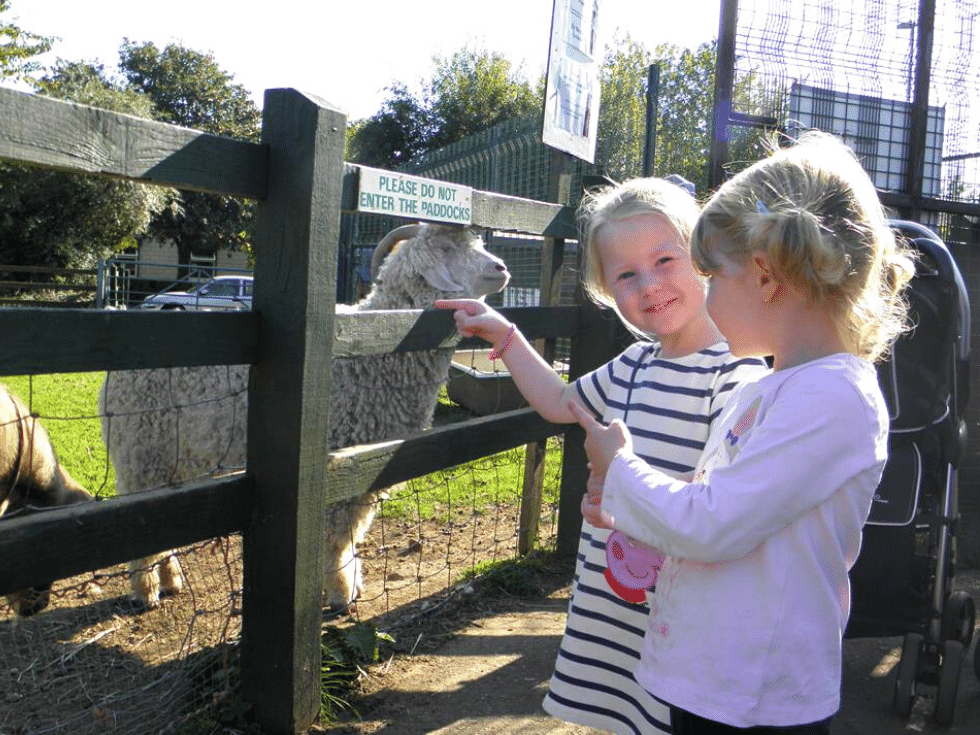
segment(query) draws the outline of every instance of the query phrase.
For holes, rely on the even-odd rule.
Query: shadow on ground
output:
[[[394,655],[371,671],[363,699],[358,703],[361,718],[313,730],[336,735],[473,735],[477,733],[587,735],[598,731],[564,723],[545,715],[541,707],[563,629],[571,576],[566,570],[538,597],[486,599],[457,614],[455,630],[446,630],[435,624],[413,628],[402,644],[415,652]],[[953,726],[944,728],[932,720],[933,700],[928,696],[919,697],[908,720],[899,717],[892,708],[892,692],[901,638],[845,640],[842,708],[833,725],[832,735],[894,735],[911,732],[960,735],[980,733],[980,683],[972,670],[976,635],[963,661]],[[956,582],[980,603],[980,570],[962,570]]]

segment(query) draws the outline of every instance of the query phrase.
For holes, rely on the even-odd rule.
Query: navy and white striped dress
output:
[[[606,580],[606,540],[610,532],[583,522],[575,575],[565,631],[548,692],[542,704],[546,712],[563,720],[624,735],[671,732],[669,708],[646,692],[633,678],[647,624],[648,604],[630,602],[618,595]],[[677,359],[658,358],[659,346],[646,342],[635,343],[608,364],[577,380],[578,395],[606,425],[618,417],[629,427],[636,454],[655,467],[674,477],[693,472],[705,446],[711,423],[720,412],[735,384],[756,379],[769,371],[762,360],[734,358],[725,342]]]

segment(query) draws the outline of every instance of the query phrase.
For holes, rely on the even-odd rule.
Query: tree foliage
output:
[[[520,71],[512,69],[510,62],[500,53],[462,48],[448,58],[436,57],[430,95],[433,126],[429,149],[441,147],[510,119],[524,117],[541,107],[541,95],[535,93]]]
[[[233,198],[173,190],[0,163],[0,263],[69,266],[89,265],[133,241],[141,233],[175,242],[181,263],[189,263],[191,254],[211,255],[219,248],[246,247],[252,240],[255,204]],[[138,44],[125,39],[120,50],[119,75],[111,76],[102,65],[60,61],[50,73],[33,81],[38,93],[133,115],[152,118],[225,136],[254,141],[260,138],[260,114],[244,88],[218,66],[213,57],[173,44],[161,50],[151,43]],[[0,23],[0,36],[8,40],[0,46],[0,76],[22,76],[39,68],[30,58],[50,49],[51,41],[26,32],[9,23]],[[0,0],[0,12],[8,10],[8,0]]]
[[[133,236],[146,230],[152,216],[166,206],[168,192],[156,187],[11,163],[0,163],[0,264],[87,268],[133,241]],[[143,117],[152,117],[152,104],[141,95],[115,89],[105,81],[102,68],[86,64],[60,62],[54,70],[36,82],[39,93],[50,96]],[[44,276],[33,276],[31,280],[41,280]]]
[[[651,51],[627,35],[615,37],[607,47],[600,72],[601,94],[597,148],[597,168],[610,177],[619,180],[641,175],[646,137],[647,80],[651,63],[659,66],[658,108],[653,169],[655,175],[679,174],[695,183],[699,191],[706,191],[714,90],[716,43],[706,43],[693,50],[666,43]],[[542,110],[543,79],[534,87],[498,53],[462,48],[448,58],[435,57],[432,77],[420,85],[421,92],[414,94],[402,83],[392,85],[381,110],[369,119],[353,122],[348,133],[347,159],[374,167],[393,168],[409,160],[510,119],[531,119]],[[750,134],[736,142],[739,150],[751,148],[757,135]],[[751,94],[743,83],[742,95]]]
[[[233,83],[233,75],[221,69],[211,54],[204,54],[173,43],[161,50],[151,42],[139,44],[125,38],[120,50],[120,70],[131,87],[151,99],[160,119],[175,124],[233,138],[258,142],[261,132],[260,114],[243,85]]]
[[[628,36],[616,39],[607,48],[601,75],[602,91],[598,137],[599,159],[606,174],[617,180],[642,175],[646,129],[647,85],[651,63],[659,67],[659,77],[653,170],[654,175],[680,174],[694,183],[699,191],[704,192],[707,186],[707,165],[710,143],[716,57],[715,43],[706,43],[693,50],[663,43],[651,52]]]
[[[426,103],[415,96],[402,83],[395,83],[387,88],[388,95],[380,111],[366,120],[357,121],[349,126],[347,140],[347,159],[372,167],[393,168],[430,149],[431,129],[431,115]]]
[[[260,113],[243,86],[233,83],[232,75],[222,70],[213,57],[175,44],[160,49],[150,42],[138,44],[126,39],[120,50],[120,69],[129,86],[152,101],[157,117],[163,121],[220,135],[256,142],[260,139],[261,125]],[[209,256],[222,248],[234,249],[247,248],[253,239],[255,210],[253,202],[232,197],[184,191],[179,198],[155,217],[149,232],[158,239],[169,239],[176,245],[180,264],[188,264],[192,254]]]
[[[17,81],[21,80],[32,81],[32,75],[41,68],[35,58],[51,49],[55,38],[36,35],[20,28],[11,20],[0,20],[0,81],[12,80]],[[0,16],[10,11],[10,0],[0,0]]]
[[[387,88],[388,95],[378,113],[365,120],[353,122],[347,140],[347,159],[373,167],[394,168],[420,154],[444,146],[509,119],[526,116],[541,107],[541,92],[530,85],[505,57],[498,53],[462,47],[449,58],[433,57],[434,71],[431,80],[421,82],[421,92],[412,93],[404,83],[396,82]]]
[[[616,180],[623,180],[640,175],[642,171],[646,118],[646,87],[647,71],[651,62],[650,52],[628,36],[607,46],[600,75],[601,86],[596,159],[605,174]]]

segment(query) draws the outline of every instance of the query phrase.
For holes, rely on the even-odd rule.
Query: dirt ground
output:
[[[16,620],[0,597],[0,735],[17,735],[42,732],[69,735],[104,732],[107,728],[118,735],[152,735],[185,732],[216,697],[224,696],[226,682],[234,676],[235,660],[232,654],[240,630],[242,569],[240,538],[232,537],[181,549],[179,555],[186,590],[180,595],[163,598],[158,608],[148,611],[130,601],[126,564],[55,583],[50,608],[28,619]],[[479,509],[463,506],[438,514],[442,520],[389,518],[382,509],[360,549],[365,581],[365,596],[358,602],[357,617],[395,632],[402,653],[427,651],[456,634],[462,625],[462,606],[477,615],[486,605],[458,605],[467,594],[465,585],[454,585],[466,570],[487,562],[515,557],[518,505],[504,503]],[[545,509],[542,532],[545,539],[554,533],[554,520]],[[342,625],[353,618],[343,618],[325,622]]]
[[[379,664],[368,667],[355,703],[360,717],[309,731],[337,735],[396,735],[500,733],[586,735],[595,731],[562,723],[544,714],[541,707],[564,625],[572,571],[571,563],[545,555],[531,556],[530,572],[518,576],[527,586],[459,582],[462,572],[484,561],[513,559],[517,507],[505,505],[488,510],[456,509],[449,520],[417,522],[393,519],[376,523],[361,550],[367,595],[359,602],[356,617],[327,621],[341,625],[353,619],[370,620],[396,637]],[[186,680],[187,662],[205,652],[220,652],[238,636],[239,544],[234,540],[205,544],[182,558],[189,585],[186,594],[165,600],[156,611],[140,611],[127,601],[124,567],[91,579],[67,580],[57,584],[53,609],[15,626],[0,613],[0,733],[36,732],[79,733],[105,731],[104,720],[111,719],[111,732],[144,735],[163,732],[154,720],[127,721],[133,712],[164,717],[171,711],[184,711],[200,685]],[[974,642],[963,663],[954,726],[946,730],[931,721],[931,699],[920,697],[908,722],[896,716],[890,704],[900,638],[852,640],[845,643],[844,700],[833,734],[980,733],[980,686],[972,669]],[[980,571],[966,570],[956,580],[980,604]],[[553,533],[553,518],[543,517],[543,537]]]
[[[473,602],[442,623],[405,628],[413,653],[396,653],[370,670],[363,684],[363,697],[356,703],[361,717],[314,730],[335,735],[474,735],[478,733],[588,735],[597,731],[564,723],[547,716],[540,708],[562,633],[569,592],[570,570],[554,569],[541,577],[541,593],[532,597],[486,599]],[[963,663],[953,727],[941,727],[932,720],[932,700],[924,690],[908,720],[899,717],[892,708],[894,669],[900,652],[901,638],[846,640],[842,708],[833,725],[833,735],[895,735],[909,733],[980,733],[980,686],[972,667],[976,635]],[[956,583],[980,602],[980,570],[964,570]]]

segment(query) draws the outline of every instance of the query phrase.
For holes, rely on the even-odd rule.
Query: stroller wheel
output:
[[[934,714],[936,722],[945,726],[951,726],[953,719],[957,692],[964,649],[962,643],[956,640],[946,640],[943,644],[943,655],[939,675]]]
[[[975,621],[975,606],[971,597],[965,591],[957,590],[948,595],[942,616],[941,627],[941,640],[953,640],[958,641],[963,645],[964,649],[968,647],[972,639]]]
[[[980,641],[975,647],[974,654],[973,666],[975,675],[978,680],[980,680]]]
[[[920,652],[923,636],[916,633],[909,633],[905,635],[901,657],[898,666],[894,688],[893,707],[901,717],[909,718],[915,698],[915,688],[920,656]]]

